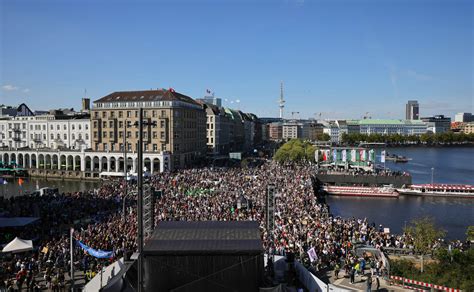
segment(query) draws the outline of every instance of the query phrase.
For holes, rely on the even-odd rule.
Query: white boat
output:
[[[426,196],[445,197],[468,198],[474,198],[474,185],[450,184],[413,184],[406,188],[396,189],[400,194],[407,195]]]
[[[375,187],[353,186],[325,186],[324,189],[327,193],[331,195],[342,196],[346,196],[369,197],[378,197],[395,198],[399,197],[398,191],[390,185],[380,187]]]

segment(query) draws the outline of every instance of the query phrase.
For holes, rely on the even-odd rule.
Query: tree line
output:
[[[273,159],[281,163],[290,162],[314,161],[314,154],[316,149],[314,145],[313,145],[308,141],[304,141],[300,139],[291,139],[280,147],[276,152]]]

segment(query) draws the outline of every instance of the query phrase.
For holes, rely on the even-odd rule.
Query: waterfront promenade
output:
[[[101,152],[86,150],[64,150],[43,148],[41,149],[32,149],[25,148],[21,149],[0,149],[0,162],[4,165],[9,165],[14,164],[19,167],[26,169],[30,176],[87,179],[97,179],[102,172],[123,174],[125,166],[123,151],[111,151]],[[162,172],[166,169],[171,169],[171,161],[169,152],[145,153],[143,162],[148,172],[152,174]],[[136,152],[131,152],[127,154],[127,168],[129,172],[136,173],[137,169],[138,157]]]

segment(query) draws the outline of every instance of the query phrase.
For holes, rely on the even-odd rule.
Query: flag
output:
[[[351,160],[352,162],[356,162],[356,151],[357,150],[353,149],[351,151]]]
[[[325,161],[327,161],[327,155],[325,149],[323,152],[323,156],[322,160]]]
[[[18,181],[19,186],[23,186],[22,185],[24,181],[22,178],[19,178]]]
[[[333,152],[333,161],[336,162],[337,160],[337,150],[334,149]]]
[[[374,150],[372,149],[369,150],[369,155],[368,160],[370,161],[374,161],[374,156],[373,158],[374,154]]]
[[[381,153],[381,163],[385,163],[385,157],[386,153],[384,149]]]
[[[77,244],[86,252],[90,255],[97,258],[101,258],[104,259],[113,257],[113,251],[109,251],[97,250],[90,247],[78,240],[76,240]]]
[[[365,161],[366,159],[366,151],[364,150],[360,150],[360,161]]]
[[[319,150],[315,150],[315,162],[317,162],[318,164],[319,160],[319,152],[320,154]]]
[[[310,261],[313,262],[317,260],[318,258],[318,257],[315,251],[314,247],[313,247],[307,251]]]
[[[345,162],[346,162],[347,158],[347,152],[345,148],[343,151],[342,149],[342,161]]]

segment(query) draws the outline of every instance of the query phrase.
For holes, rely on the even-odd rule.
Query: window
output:
[[[96,122],[98,121],[94,121],[93,126],[95,128],[97,128],[98,123]]]
[[[105,118],[106,118],[106,112],[104,112],[106,111],[102,112],[102,117]]]
[[[107,133],[105,130],[103,133],[103,137],[106,138],[107,138]]]
[[[82,139],[82,135],[80,133],[78,136],[78,139]]]
[[[123,128],[123,121],[119,121],[119,128]]]
[[[33,125],[30,125],[30,130],[33,130]]]
[[[139,133],[137,130],[135,133],[135,138],[139,139],[137,138],[139,138]]]
[[[166,114],[165,110],[161,110],[161,117],[165,117],[166,115]]]
[[[99,113],[97,112],[94,113],[94,118],[98,119],[97,118],[99,117]]]
[[[54,134],[51,133],[50,135],[51,139],[54,139]]]
[[[72,140],[76,139],[75,138],[75,134],[72,134]]]
[[[80,130],[82,130],[82,125],[80,123],[78,126],[79,131]]]
[[[104,151],[108,151],[108,144],[107,143],[103,143],[103,149]]]
[[[156,139],[157,137],[157,132],[155,131],[153,131],[152,135],[153,139]]]
[[[165,128],[165,121],[161,120],[160,122],[160,126],[161,128]]]
[[[43,134],[43,139],[46,140],[46,134]]]
[[[75,125],[73,123],[71,127],[72,127],[72,130],[75,130]]]
[[[112,131],[109,132],[109,137],[112,138],[114,138],[114,132]]]
[[[107,125],[106,121],[103,121],[103,128],[106,128],[107,126]]]
[[[160,132],[160,137],[161,139],[165,139],[165,132],[163,131]]]
[[[158,150],[158,146],[157,148],[158,145],[157,144],[153,144],[153,152],[157,152]]]
[[[138,118],[138,111],[135,111],[135,118]]]
[[[118,117],[121,118],[123,117],[123,112],[121,111],[118,112]]]
[[[93,134],[94,138],[97,138],[97,132],[94,131]]]
[[[57,139],[60,140],[60,134],[58,132],[57,137]]]
[[[127,118],[130,118],[131,116],[131,111],[127,111]]]
[[[67,134],[64,134],[63,136],[66,141],[67,139]]]
[[[154,109],[152,112],[152,117],[156,117],[156,112]]]
[[[63,126],[64,131],[65,130],[67,130],[67,125],[65,123]]]
[[[115,117],[115,112],[113,111],[110,112],[110,117],[113,118]]]
[[[124,147],[123,143],[120,143],[119,146],[119,150],[122,151],[124,150],[123,145]]]
[[[110,146],[112,147],[110,147],[111,151],[115,151],[115,146],[114,148],[115,144],[113,143],[112,142]]]
[[[128,149],[128,151],[132,151],[132,147],[131,143],[128,143],[127,147]]]
[[[85,125],[85,130],[88,130],[88,124]]]
[[[127,138],[131,138],[131,132],[129,131],[127,131]]]
[[[148,143],[145,143],[144,146],[144,151],[147,152],[148,152]]]
[[[123,138],[123,132],[121,131],[118,132],[118,137],[121,138]]]
[[[85,135],[85,139],[88,140],[89,138],[89,136],[87,132]]]
[[[109,121],[109,128],[113,128],[114,126],[114,125],[113,121]]]
[[[60,125],[57,125],[57,130],[60,130]]]

